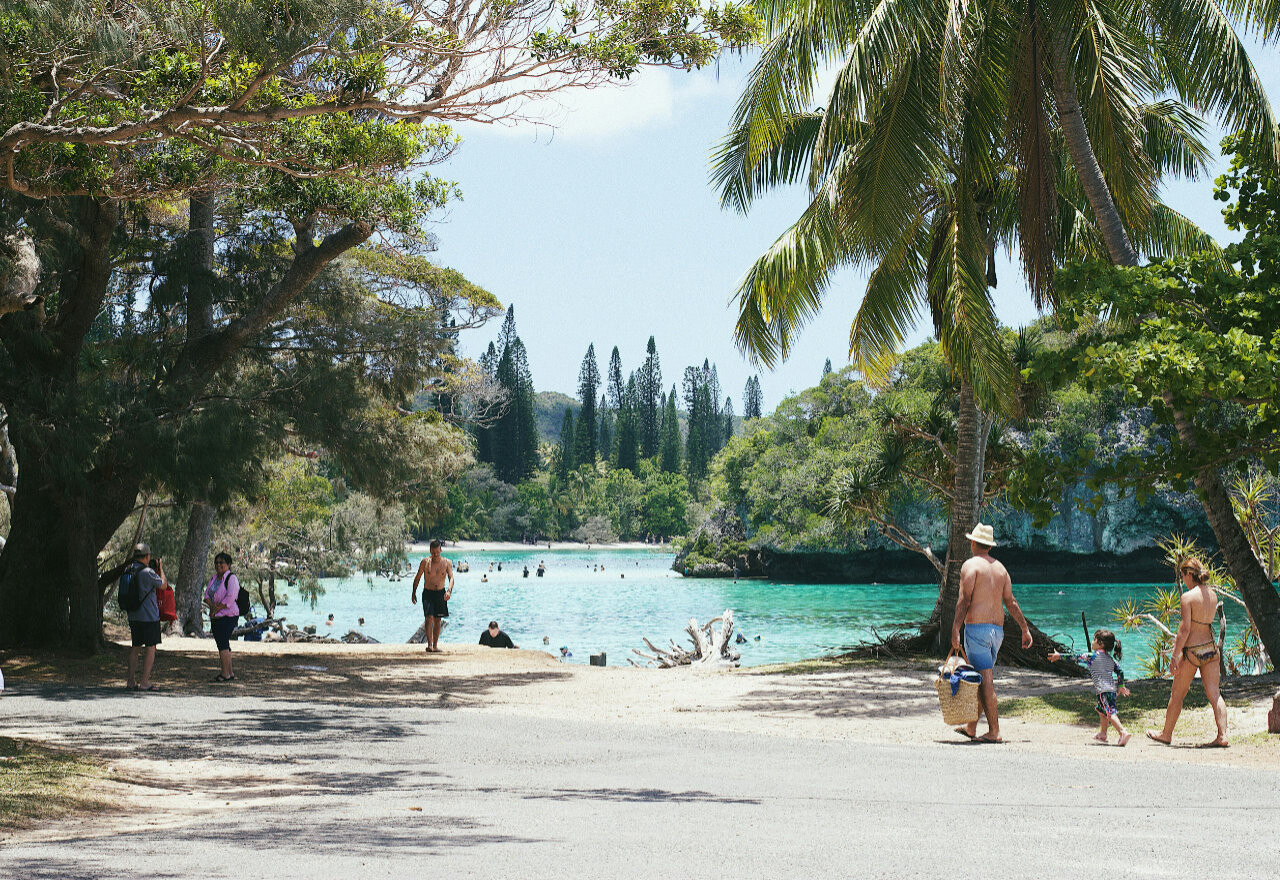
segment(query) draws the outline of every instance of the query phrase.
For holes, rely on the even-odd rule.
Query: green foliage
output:
[[[497,346],[491,344],[488,353],[481,360],[481,366],[500,390],[502,404],[495,421],[476,426],[478,458],[492,464],[499,478],[510,483],[516,483],[532,475],[539,467],[539,440],[534,387],[526,349],[515,328],[514,307],[509,305]]]
[[[1243,240],[1218,252],[1163,260],[1140,268],[1115,268],[1094,263],[1064,268],[1059,285],[1064,294],[1060,315],[1063,328],[1075,334],[1071,346],[1048,354],[1035,368],[1048,376],[1077,375],[1090,387],[1115,388],[1129,404],[1149,405],[1164,429],[1155,445],[1120,455],[1096,467],[1100,477],[1134,486],[1141,495],[1157,475],[1184,486],[1199,469],[1209,465],[1242,467],[1253,460],[1272,472],[1280,465],[1280,411],[1274,403],[1280,399],[1280,304],[1275,279],[1280,268],[1280,181],[1262,169],[1249,143],[1229,138],[1226,147],[1238,150],[1230,171],[1218,180],[1215,197],[1228,202],[1234,189],[1237,200],[1225,213],[1232,228],[1246,232]],[[1175,411],[1189,414],[1191,443],[1172,430]]]
[[[894,523],[934,549],[946,546],[945,511],[926,480],[947,486],[949,465],[930,436],[952,445],[955,431],[955,380],[937,344],[928,342],[903,353],[889,385],[875,392],[857,379],[852,367],[827,375],[814,387],[781,401],[771,415],[754,420],[715,458],[711,471],[712,505],[736,511],[753,543],[788,550],[849,550],[888,546],[882,531]],[[1082,383],[1068,383],[1040,400],[1035,419],[994,424],[988,454],[990,498],[982,514],[1009,543],[1019,547],[1119,553],[1150,545],[1154,536],[1176,529],[1209,535],[1202,511],[1193,498],[1154,485],[1147,504],[1110,490],[1096,496],[1079,472],[1064,473],[1058,483],[1045,477],[1046,459],[1105,455],[1148,442],[1151,417],[1149,410],[1124,406],[1114,393],[1089,391]],[[873,527],[867,511],[876,511],[881,523]]]
[[[362,493],[343,493],[342,481],[323,476],[324,462],[292,458],[269,462],[260,493],[232,504],[219,519],[214,546],[231,548],[236,563],[234,567],[242,583],[271,616],[279,598],[277,587],[286,585],[314,608],[324,589],[318,580],[323,577],[348,576],[353,570],[395,572],[408,568],[404,548],[409,535],[402,505],[385,505]]]
[[[596,402],[601,380],[593,344],[590,344],[581,365],[578,390],[581,407],[578,417],[576,459],[580,463],[593,464],[596,460],[599,451],[597,447],[598,433]]]
[[[9,164],[6,186],[22,193],[130,196],[190,190],[267,170],[306,181],[328,176],[352,209],[361,200],[376,204],[380,193],[360,186],[389,166],[401,167],[411,140],[444,136],[436,158],[452,150],[452,136],[433,120],[500,119],[507,103],[546,89],[597,84],[608,77],[627,77],[643,64],[690,68],[708,63],[723,46],[744,46],[755,33],[756,20],[749,10],[735,6],[705,8],[688,0],[589,0],[565,9],[492,0],[402,4],[347,0],[297,0],[286,5],[258,0],[132,0],[104,5],[86,0],[14,1],[0,8],[0,135]],[[436,183],[426,178],[402,192],[426,198]],[[393,206],[381,206],[386,217],[399,213]],[[323,201],[325,186],[312,191]]]

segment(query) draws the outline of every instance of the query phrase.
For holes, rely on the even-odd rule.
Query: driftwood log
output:
[[[647,638],[642,639],[652,653],[646,653],[634,648],[632,652],[661,668],[672,668],[680,666],[715,667],[735,667],[739,666],[740,654],[733,647],[733,611],[727,609],[722,616],[700,625],[695,618],[691,618],[686,628],[692,643],[692,648],[683,647],[671,640],[669,648],[659,648]],[[714,624],[720,624],[718,631]]]
[[[418,627],[418,628],[412,636],[408,639],[407,644],[426,644],[425,626],[425,622]],[[441,632],[442,634],[449,623],[447,619],[441,619]]]

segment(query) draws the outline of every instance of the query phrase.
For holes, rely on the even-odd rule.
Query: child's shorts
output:
[[[1098,714],[1115,717],[1118,713],[1116,699],[1116,693],[1113,691],[1106,691],[1097,694],[1097,703],[1096,710]]]

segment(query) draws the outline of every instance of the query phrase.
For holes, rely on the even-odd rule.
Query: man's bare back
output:
[[[1011,578],[1002,563],[988,555],[975,555],[964,563],[961,570],[961,593],[969,592],[968,610],[963,622],[967,624],[1004,624],[1004,603],[1012,598]]]

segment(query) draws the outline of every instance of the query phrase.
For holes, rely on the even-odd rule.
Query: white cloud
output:
[[[485,132],[527,139],[532,133],[540,140],[563,138],[580,142],[600,142],[648,129],[669,126],[676,123],[681,113],[688,112],[702,99],[721,94],[736,94],[740,85],[735,76],[717,76],[714,70],[685,72],[651,68],[643,70],[624,83],[610,82],[594,88],[569,88],[521,108],[521,114],[529,118],[509,123],[482,126]],[[463,131],[476,129],[464,125]]]

